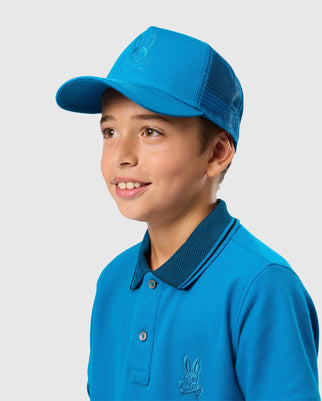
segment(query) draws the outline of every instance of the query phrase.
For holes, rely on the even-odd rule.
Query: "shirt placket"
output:
[[[156,320],[162,292],[163,283],[159,280],[151,273],[144,274],[144,277],[141,286],[135,290],[137,296],[137,300],[133,316],[132,328],[129,334],[129,343],[127,365],[127,373],[129,390],[131,387],[131,383],[147,386],[149,384],[152,358],[152,353],[156,334]],[[127,386],[125,383],[125,393]]]

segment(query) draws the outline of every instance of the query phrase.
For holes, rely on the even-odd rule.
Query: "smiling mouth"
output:
[[[150,185],[152,183],[146,182],[140,182],[136,181],[132,180],[134,181],[117,181],[113,183],[118,187],[116,188],[118,188],[122,190],[134,190],[139,188],[142,187]]]
[[[145,185],[149,185],[137,182],[118,182],[117,184],[118,188],[123,189],[131,189],[138,188]]]

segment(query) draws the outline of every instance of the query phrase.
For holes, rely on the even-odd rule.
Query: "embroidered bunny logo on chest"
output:
[[[199,382],[199,375],[201,368],[201,362],[200,358],[196,358],[192,364],[188,355],[184,355],[184,380],[181,380],[178,385],[180,392],[182,396],[190,394],[194,395],[197,400],[199,400],[201,395],[203,391],[203,386]]]

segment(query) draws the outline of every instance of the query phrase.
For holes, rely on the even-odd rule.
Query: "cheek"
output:
[[[108,182],[108,178],[110,170],[110,163],[107,151],[103,151],[105,150],[103,149],[101,160],[101,172],[106,182]]]
[[[199,162],[195,158],[191,160],[179,158],[180,162],[174,158],[158,170],[157,174],[158,180],[154,180],[157,185],[159,198],[160,196],[163,202],[166,198],[168,203],[186,202],[186,200],[194,198],[196,195],[201,193],[202,186],[204,182],[204,174],[198,164]]]
[[[179,187],[186,184],[190,182],[192,184],[194,180],[197,180],[204,176],[205,170],[203,165],[203,161],[199,158],[192,152],[184,152],[184,149],[182,152],[178,152],[174,153],[169,152],[162,160],[159,164],[158,173],[159,177],[163,180],[168,182],[169,185],[173,184]]]
[[[177,155],[167,153],[163,153],[163,155],[159,154],[154,156],[151,160],[150,166],[147,166],[147,170],[149,170],[153,175],[156,181],[163,184],[170,186],[175,182],[180,180],[180,176],[182,175],[182,162]]]

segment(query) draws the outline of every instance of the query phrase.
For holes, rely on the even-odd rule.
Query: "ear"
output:
[[[210,157],[208,161],[207,172],[208,177],[213,178],[219,175],[231,162],[234,156],[235,151],[232,139],[230,135],[226,132],[222,132],[215,138],[210,148],[211,152]]]

